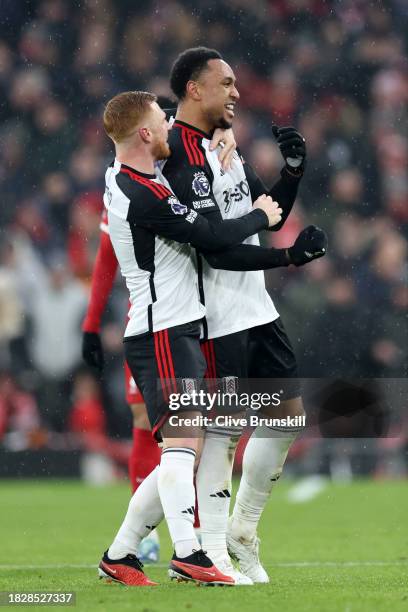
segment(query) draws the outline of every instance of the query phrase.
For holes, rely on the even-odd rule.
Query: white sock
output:
[[[130,500],[127,513],[123,522],[115,538],[108,551],[109,558],[114,559],[119,559],[125,557],[128,553],[136,554],[141,541],[152,529],[160,523],[163,518],[163,511],[158,490],[158,477],[159,467],[157,466],[141,484]]]
[[[200,525],[200,531],[202,547],[215,564],[218,560],[228,557],[226,538],[231,492],[231,480],[234,457],[239,436],[223,435],[207,432],[204,441],[200,463],[196,477],[196,483]]]
[[[167,448],[162,453],[159,469],[158,486],[161,502],[173,545],[177,556],[181,558],[188,556],[195,550],[199,550],[201,547],[195,534],[194,527],[195,492],[194,485],[194,471],[195,451],[187,448]]]
[[[272,490],[280,476],[290,447],[300,431],[281,431],[263,426],[259,426],[255,430],[248,442],[243,456],[242,475],[231,520],[230,531],[234,538],[250,542],[256,535],[257,527],[262,513]]]

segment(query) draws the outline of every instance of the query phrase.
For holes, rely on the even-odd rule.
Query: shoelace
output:
[[[144,565],[143,564],[137,556],[133,554],[128,554],[127,557],[128,559],[133,561],[136,566],[137,569],[143,570]]]
[[[202,550],[204,549],[197,550],[193,549],[193,553],[196,553],[197,555],[197,560],[200,561],[207,560],[206,553],[207,555],[207,551]]]

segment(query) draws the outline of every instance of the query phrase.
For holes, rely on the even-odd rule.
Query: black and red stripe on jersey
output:
[[[148,176],[136,171],[127,166],[122,163],[120,171],[123,174],[127,174],[133,180],[145,186],[149,189],[161,200],[171,195],[173,193],[163,185],[159,183],[154,181],[155,175]]]
[[[194,129],[180,121],[176,120],[173,125],[173,128],[178,128],[180,131],[181,139],[190,165],[201,167],[205,166],[205,152],[201,145],[201,139],[207,135],[199,130]]]
[[[165,178],[160,175],[143,173],[116,160],[106,173],[106,186],[104,202],[108,212],[108,222],[111,241],[130,294],[131,307],[129,313],[129,320],[125,334],[126,338],[141,334],[155,332],[203,317],[204,307],[199,298],[195,262],[190,245],[200,248],[216,250],[230,247],[267,226],[267,217],[262,210],[253,211],[238,220],[231,220],[213,227],[206,218],[185,206],[174,194]]]
[[[238,151],[234,153],[230,168],[224,171],[219,161],[219,151],[211,149],[211,135],[176,119],[169,136],[171,155],[163,164],[162,171],[178,198],[193,210],[205,216],[211,224],[216,225],[228,219],[238,219],[253,209],[253,203],[260,194],[269,192],[250,167],[244,163]],[[267,323],[277,318],[278,314],[266,289],[262,270],[289,265],[289,261],[284,249],[261,248],[257,235],[245,239],[245,244],[236,245],[227,251],[210,253],[201,248],[198,258],[202,296],[207,309],[206,322],[208,333],[205,337],[216,338]],[[299,179],[288,176],[285,170],[270,192],[278,201],[284,212],[284,219],[288,215],[295,199]]]

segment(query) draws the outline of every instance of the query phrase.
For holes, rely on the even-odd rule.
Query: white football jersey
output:
[[[253,201],[242,161],[238,153],[235,153],[231,169],[226,172],[222,170],[218,156],[219,151],[209,151],[210,140],[206,134],[176,119],[173,125],[169,139],[172,156],[164,163],[162,171],[170,183],[174,192],[183,204],[219,223],[219,211],[223,219],[236,219],[253,210]],[[234,271],[214,269],[201,256],[198,270],[199,276],[199,285],[206,310],[204,337],[216,338],[270,322],[280,317],[266,289],[264,271]],[[254,234],[243,242],[252,245],[259,245],[258,235]]]
[[[129,319],[125,333],[125,338],[149,332],[154,332],[202,318],[206,311],[199,299],[197,276],[194,253],[188,243],[195,219],[187,219],[190,211],[181,205],[168,187],[155,176],[141,173],[115,160],[114,164],[107,169],[104,202],[108,215],[109,235],[130,295]],[[169,234],[176,235],[183,243],[165,237]]]
[[[243,272],[213,269],[204,259],[203,263],[205,300],[207,311],[206,318],[208,326],[208,338],[215,338],[267,323],[277,319],[279,315],[271,298],[266,289],[264,271],[247,271]],[[222,170],[218,156],[218,151],[209,151],[210,140],[203,138],[202,145],[206,153],[206,158],[211,168],[213,175],[212,190],[222,215],[223,219],[238,218],[252,210],[252,198],[242,162],[239,154],[235,152],[231,168],[226,173]],[[245,244],[260,245],[258,235],[254,235],[244,240]]]

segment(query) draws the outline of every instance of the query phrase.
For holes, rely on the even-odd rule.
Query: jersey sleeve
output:
[[[283,249],[268,248],[255,245],[241,244],[224,250],[215,252],[201,251],[202,254],[212,268],[234,271],[242,271],[265,270],[280,267],[286,267],[290,265],[290,260],[287,249]]]
[[[162,171],[178,198],[192,210],[199,210],[201,215],[205,216],[210,223],[215,225],[224,223],[222,216],[211,187],[213,180],[212,171],[205,162],[199,165],[192,162],[188,155],[188,147],[181,151],[176,141],[176,149]],[[204,249],[200,251],[207,261],[213,268],[237,271],[264,270],[288,265],[288,259],[285,249],[269,249],[254,245],[238,244],[221,251],[212,251]],[[260,195],[268,190],[263,186],[257,186]],[[190,151],[192,158],[194,151],[191,144]]]
[[[212,223],[222,223],[222,215],[212,189],[214,175],[205,155],[205,151],[200,143],[200,139],[190,135],[188,130],[175,128],[171,129],[169,140],[171,155],[162,168],[162,173],[170,184],[173,191],[180,201],[191,209],[206,217]]]
[[[188,243],[199,249],[205,249],[210,251],[224,249],[239,243],[268,226],[268,217],[262,210],[257,209],[238,219],[227,220],[217,224],[211,224],[206,217],[191,209],[163,185],[154,182],[150,187],[143,187],[130,197],[128,180],[120,174],[117,179],[119,186],[130,198],[129,210],[127,219],[130,224],[147,229],[165,238],[177,241],[181,243]]]
[[[273,200],[278,202],[283,211],[281,221],[276,225],[270,228],[270,231],[277,231],[281,229],[289,215],[292,209],[297,196],[298,188],[301,177],[293,175],[284,167],[281,171],[281,178],[275,183],[271,189],[267,188],[251,166],[246,162],[243,161],[243,165],[253,201],[254,201],[261,195],[265,193],[271,196]]]
[[[114,250],[108,233],[101,226],[100,240],[92,275],[90,297],[86,314],[82,327],[83,332],[99,332],[102,316],[111,291],[117,270],[118,264]],[[105,219],[107,229],[107,216]]]

